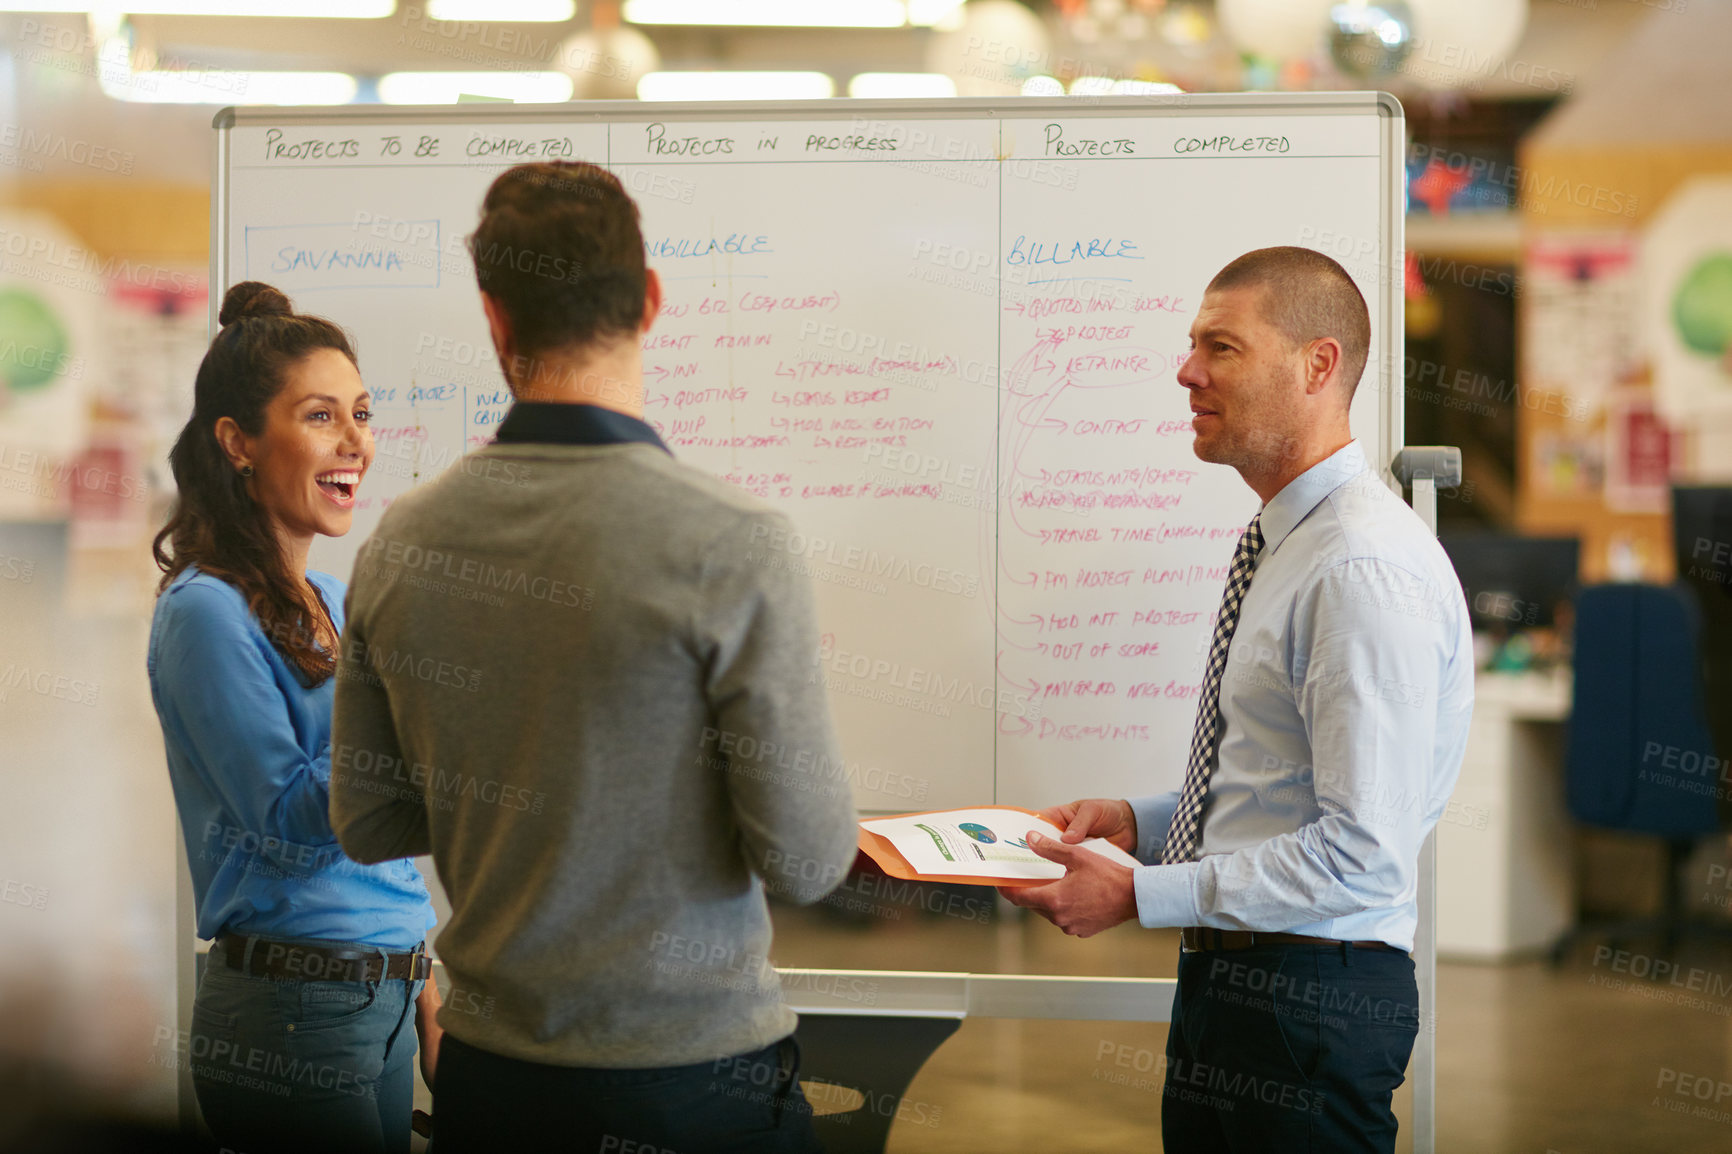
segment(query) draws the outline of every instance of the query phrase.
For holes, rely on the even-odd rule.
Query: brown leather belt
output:
[[[1373,949],[1404,952],[1384,942],[1372,940],[1350,941],[1285,933],[1223,930],[1209,927],[1185,927],[1180,930],[1182,948],[1187,951],[1219,950],[1224,951],[1244,950],[1254,946],[1280,944],[1322,946],[1340,946],[1345,944],[1357,949]]]
[[[390,953],[366,946],[290,941],[226,934],[217,936],[209,956],[250,976],[280,980],[348,981],[421,980],[431,975],[431,960],[419,946],[412,952]],[[246,958],[249,941],[253,943],[250,961]]]

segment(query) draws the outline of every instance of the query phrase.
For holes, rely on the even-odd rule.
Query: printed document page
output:
[[[1058,841],[1062,832],[1043,819],[1016,808],[982,807],[864,820],[859,824],[867,831],[887,839],[914,870],[920,874],[962,876],[1010,880],[1055,880],[1064,876],[1065,868],[1029,850],[1025,838],[1030,829]],[[1090,838],[1079,844],[1119,864],[1135,868],[1142,863],[1102,838]]]

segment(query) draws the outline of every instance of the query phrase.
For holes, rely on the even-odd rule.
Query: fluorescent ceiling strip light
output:
[[[1079,76],[1073,80],[1069,88],[1069,94],[1076,96],[1103,96],[1111,94],[1114,78],[1102,76]]]
[[[651,72],[640,80],[637,90],[639,98],[646,101],[776,99],[781,100],[820,99],[832,96],[835,90],[834,80],[826,74],[815,72],[709,72]]]
[[[1026,96],[1040,97],[1061,96],[1065,94],[1063,83],[1056,78],[1046,75],[1034,75],[1024,81],[1020,90],[1021,95]]]
[[[1071,95],[1082,96],[1131,95],[1149,95],[1178,93],[1183,91],[1179,86],[1168,83],[1115,78],[1100,76],[1081,76],[1073,81],[1069,90]],[[1023,92],[1029,95],[1026,83]]]
[[[576,10],[575,0],[430,0],[426,9],[428,18],[438,21],[557,22],[572,20]]]
[[[902,0],[626,0],[623,13],[625,21],[638,24],[839,27],[902,27],[908,20],[908,7]]]
[[[1120,79],[1114,81],[1110,90],[1110,95],[1154,95],[1179,93],[1183,91],[1179,86],[1171,83],[1145,81],[1129,79]]]
[[[99,84],[106,95],[117,100],[144,103],[242,105],[342,105],[352,101],[359,85],[352,75],[330,72],[248,72],[197,70],[132,72],[121,65],[106,62],[98,66]]]
[[[962,25],[964,0],[907,0],[908,22],[916,26],[934,26],[944,29],[953,29]]]
[[[461,96],[467,95],[511,100],[520,103],[555,103],[571,100],[572,78],[560,72],[522,71],[462,72],[435,71],[431,72],[398,72],[385,75],[378,82],[379,99],[385,104],[456,104]]]
[[[855,75],[848,83],[848,96],[859,98],[935,98],[954,97],[956,93],[955,81],[948,76],[937,73],[891,73],[869,72]]]
[[[395,0],[117,0],[109,4],[93,4],[86,0],[0,0],[0,12],[79,13],[122,11],[130,15],[170,15],[226,17],[343,18],[379,19],[391,16],[395,10]]]

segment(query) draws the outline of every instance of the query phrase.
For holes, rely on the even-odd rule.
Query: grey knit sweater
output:
[[[332,740],[331,819],[345,852],[363,864],[431,852],[454,913],[435,941],[453,984],[439,1023],[462,1041],[499,1055],[557,1065],[636,1068],[697,1063],[758,1048],[794,1029],[772,966],[765,891],[813,902],[840,882],[853,858],[856,837],[850,793],[819,679],[808,676],[818,645],[809,583],[774,545],[790,539],[781,514],[648,445],[493,444],[464,458],[436,480],[397,499],[361,551],[348,595]]]

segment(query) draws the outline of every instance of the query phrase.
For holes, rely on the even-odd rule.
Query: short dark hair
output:
[[[1341,372],[1350,402],[1367,362],[1370,342],[1370,321],[1366,302],[1354,282],[1338,262],[1315,250],[1293,246],[1279,246],[1250,251],[1232,261],[1217,273],[1205,291],[1260,287],[1266,290],[1263,300],[1264,317],[1296,347],[1321,338],[1334,337],[1342,346]]]
[[[641,322],[645,298],[645,255],[637,206],[614,175],[590,163],[552,162],[517,166],[501,174],[491,185],[482,203],[481,222],[468,241],[479,287],[499,304],[511,323],[517,354],[524,355],[586,345],[635,333]]]

